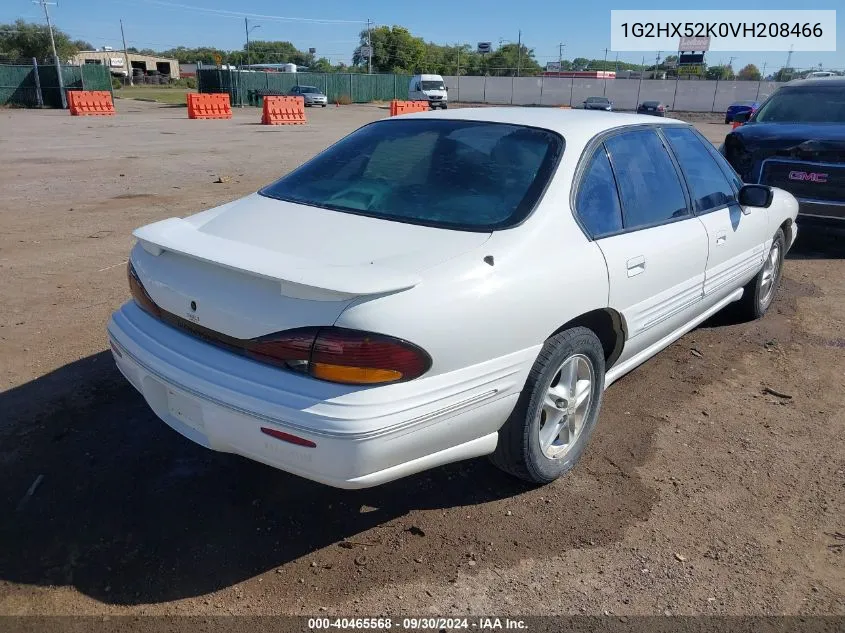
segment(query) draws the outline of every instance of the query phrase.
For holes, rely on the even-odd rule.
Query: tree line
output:
[[[292,42],[256,40],[238,50],[225,50],[213,47],[180,47],[160,51],[128,47],[130,52],[178,59],[179,63],[229,64],[238,66],[248,64],[292,63],[314,72],[368,72],[371,62],[372,72],[406,74],[428,73],[446,75],[531,76],[540,74],[545,70],[537,60],[533,49],[523,43],[501,41],[490,53],[479,53],[476,48],[467,44],[446,45],[429,42],[411,33],[407,28],[398,25],[377,27],[359,32],[359,43],[352,53],[352,64],[332,63],[329,59],[298,49]],[[11,24],[0,24],[0,60],[23,60],[34,58],[51,64],[52,54],[48,28],[44,25],[18,20]],[[669,55],[662,62],[648,66],[608,59],[589,59],[582,57],[560,60],[561,71],[607,70],[612,71],[662,71],[670,78],[677,77],[677,55]],[[707,79],[759,81],[764,77],[754,64],[748,64],[736,73],[729,65],[704,66],[702,76]],[[74,40],[61,30],[54,28],[56,48],[60,59],[67,60],[81,50],[93,50],[93,46],[85,40]],[[799,75],[793,68],[782,68],[769,77],[776,81],[787,81]],[[372,57],[362,54],[368,44],[372,50]]]

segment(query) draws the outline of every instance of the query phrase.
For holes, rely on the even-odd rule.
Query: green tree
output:
[[[583,57],[579,57],[572,60],[572,70],[577,71],[582,71],[586,69],[591,65],[591,61]]]
[[[796,72],[794,68],[788,67],[783,67],[776,72],[775,72],[773,76],[773,80],[779,82],[784,82],[789,81],[795,77]]]
[[[426,53],[426,45],[423,39],[412,35],[406,28],[399,26],[388,27],[382,26],[371,30],[369,37],[372,48],[372,63],[374,72],[409,74],[423,72]],[[353,64],[360,69],[366,69],[368,64],[368,58],[361,54],[361,47],[366,45],[368,41],[368,30],[362,30],[360,34],[360,44],[353,53]]]
[[[9,59],[28,59],[34,57],[41,61],[52,63],[52,50],[49,31],[46,25],[28,23],[20,19],[11,24],[0,24],[0,56]],[[79,49],[66,33],[54,27],[53,31],[57,53],[61,61],[65,61],[77,53]]]
[[[758,68],[753,64],[749,64],[745,66],[738,72],[737,77],[739,80],[754,81],[758,81],[762,79],[762,76]]]
[[[515,76],[518,69],[519,75],[528,76],[540,74],[542,69],[534,57],[534,51],[523,44],[520,52],[520,46],[515,43],[508,43],[501,46],[495,51],[487,56],[485,60],[486,71],[492,76]]]
[[[212,65],[216,64],[215,55],[218,55],[225,60],[228,54],[226,51],[211,47],[207,47],[189,48],[181,46],[176,48],[167,50],[161,52],[162,56],[176,59],[181,63],[191,63],[202,62],[203,64]],[[137,49],[129,48],[128,51],[137,52]]]
[[[84,40],[77,39],[79,40],[73,40],[72,45],[79,51],[90,51],[95,50],[94,46],[90,43]]]
[[[334,71],[335,69],[327,58],[321,57],[313,62],[309,67],[309,71],[313,72],[324,73],[329,73]]]
[[[315,61],[313,55],[299,50],[290,41],[271,41],[257,40],[250,42],[249,55],[252,63],[291,63],[303,66],[310,66]],[[246,48],[244,45],[244,51],[234,52],[232,54],[233,63],[241,63],[241,52],[245,63],[245,52]]]
[[[729,65],[716,65],[712,66],[708,66],[706,70],[706,78],[710,80],[727,80],[734,79],[735,77],[732,67]]]

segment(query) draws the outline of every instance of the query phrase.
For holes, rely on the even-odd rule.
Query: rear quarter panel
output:
[[[518,227],[496,232],[479,248],[425,271],[422,283],[405,292],[357,301],[341,314],[335,325],[384,333],[403,338],[420,346],[432,356],[433,364],[427,376],[445,373],[529,349],[532,362],[541,346],[561,325],[586,312],[607,306],[608,294],[607,270],[600,248],[586,238],[574,220],[569,205],[569,181],[565,178],[551,186],[532,216]],[[492,255],[493,266],[483,260]]]

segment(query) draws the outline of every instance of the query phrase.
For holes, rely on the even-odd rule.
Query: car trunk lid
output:
[[[357,298],[405,291],[422,282],[422,271],[477,247],[489,239],[489,234],[432,228],[279,201],[255,194],[243,199],[185,219],[173,218],[142,227],[135,232],[138,243],[131,256],[137,272],[149,295],[161,308],[201,326],[238,338],[251,338],[296,327],[333,324],[345,308]]]

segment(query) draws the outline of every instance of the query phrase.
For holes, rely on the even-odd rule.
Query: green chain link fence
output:
[[[326,94],[330,103],[347,99],[354,103],[364,103],[374,101],[388,101],[394,99],[407,100],[410,76],[389,74],[375,74],[371,75],[350,73],[289,73],[265,72],[208,68],[202,68],[197,70],[198,88],[199,92],[208,93],[228,92],[233,106],[250,105],[261,106],[261,95],[271,93],[284,94],[297,85],[315,86]]]
[[[52,107],[61,107],[61,96],[56,65],[24,64],[16,65],[0,65],[0,105],[10,105],[26,107],[37,107],[41,105]],[[108,69],[101,65],[87,64],[80,66],[63,66],[61,70],[65,90],[77,90],[112,91],[111,77]]]

